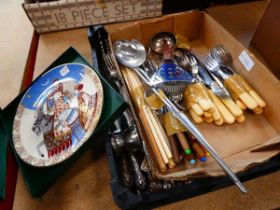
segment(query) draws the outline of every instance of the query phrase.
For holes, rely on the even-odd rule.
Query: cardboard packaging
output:
[[[59,1],[31,3],[23,3],[22,5],[26,13],[33,25],[37,33],[42,33],[83,27],[91,25],[102,24],[116,22],[125,22],[125,21],[141,19],[158,16],[162,14],[162,0],[123,0],[121,1],[109,0],[60,0]]]
[[[280,76],[280,63],[279,59],[280,55],[280,40],[279,36],[280,32],[280,1],[276,0],[271,0],[268,4],[266,9],[260,21],[252,41],[252,44],[265,61],[266,61],[270,68],[272,72],[276,75],[279,80]]]
[[[236,71],[244,77],[264,99],[267,103],[267,107],[262,115],[256,115],[247,111],[245,112],[246,120],[243,124],[238,124],[218,126],[204,123],[197,126],[202,133],[219,154],[234,172],[239,172],[243,171],[249,167],[268,160],[279,153],[279,148],[272,146],[279,144],[280,140],[279,134],[280,130],[279,124],[280,120],[279,109],[280,101],[279,97],[276,97],[280,89],[279,82],[275,76],[252,54],[228,32],[205,12],[185,12],[148,20],[143,20],[129,26],[121,28],[118,32],[109,34],[112,43],[119,39],[137,39],[146,46],[152,36],[159,32],[165,31],[184,35],[189,39],[191,45],[194,50],[203,54],[207,53],[208,49],[218,44],[223,44],[231,53]],[[193,177],[209,175],[210,176],[219,176],[225,174],[213,159],[204,164],[191,168],[183,165],[178,165],[173,169],[168,169],[167,172],[161,172],[155,161],[154,155],[148,142],[145,138],[145,131],[143,128],[143,123],[138,116],[139,123],[138,128],[148,147],[151,154],[153,165],[152,171],[155,176],[162,179],[183,180]],[[123,66],[119,66],[122,73]],[[247,60],[244,62],[244,54]]]

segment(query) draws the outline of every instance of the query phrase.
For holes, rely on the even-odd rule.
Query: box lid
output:
[[[50,167],[38,168],[27,164],[20,159],[18,155],[15,155],[18,164],[24,178],[26,184],[32,196],[39,196],[45,192],[67,169],[88,147],[92,146],[94,142],[93,138],[95,138],[103,132],[126,107],[125,103],[121,96],[109,85],[101,75],[97,72],[101,80],[103,86],[104,92],[104,102],[103,111],[99,122],[97,127],[94,132],[91,136],[89,140],[84,143],[75,154],[74,154],[68,159],[60,164]],[[15,154],[16,154],[13,144],[12,136],[13,122],[16,111],[19,103],[26,90],[25,90],[14,99],[3,111],[3,119],[5,119],[5,127],[7,131],[8,135],[8,139]],[[60,65],[64,63],[70,63],[72,62],[79,63],[90,66],[90,64],[73,48],[71,47],[66,51],[55,61],[46,69],[46,71],[51,69],[56,66]]]

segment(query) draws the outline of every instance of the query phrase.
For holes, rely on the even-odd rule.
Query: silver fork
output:
[[[195,56],[189,56],[189,58],[188,56],[189,60],[192,70],[193,75],[198,78],[198,74],[199,70],[197,62],[195,58],[193,57]]]
[[[223,72],[220,68],[220,66],[218,62],[209,55],[207,55],[207,56],[201,59],[201,60],[203,64],[206,68],[207,70],[216,75],[220,77],[224,80],[228,78],[230,75]]]
[[[180,66],[184,69],[192,73],[192,75],[196,78],[197,82],[201,81],[198,74],[198,68],[197,63],[194,57],[190,56],[186,53],[182,52],[183,53],[179,56],[175,56],[175,59],[179,66]]]
[[[199,68],[196,60],[194,56],[189,56],[191,65],[193,70],[191,71],[197,71],[197,75],[198,73],[202,76],[198,76],[206,86],[207,86],[212,90],[214,94],[221,98],[226,98],[224,99],[230,98],[230,95],[226,89],[223,85],[224,84],[219,84],[213,76],[212,74],[211,76],[210,76],[208,72],[205,69],[201,68],[203,67]],[[199,59],[206,68],[207,68],[205,65],[204,60],[203,58],[199,58]],[[197,55],[196,57],[198,57]],[[212,79],[211,77],[212,76]]]

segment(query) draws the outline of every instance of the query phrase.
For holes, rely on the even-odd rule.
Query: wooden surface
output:
[[[64,31],[60,32],[44,34],[40,36],[38,47],[34,73],[33,78],[35,78],[41,73],[59,56],[71,46],[77,50],[92,64],[91,53],[91,48],[89,43],[87,39],[87,29],[78,29],[76,30]]]
[[[112,199],[110,184],[110,178],[107,159],[103,149],[90,148],[85,154],[81,156],[69,170],[40,198],[32,198],[25,187],[21,174],[19,174],[14,204],[14,210],[39,210],[90,209],[118,209]],[[1,62],[5,64],[0,68],[1,72],[0,84],[3,90],[0,94],[5,96],[0,101],[0,106],[6,105],[18,92],[31,37],[32,31],[31,25],[28,20],[24,15],[18,1],[12,1],[4,0],[4,4],[9,10],[0,10],[1,18],[0,26],[3,30],[0,36],[1,44]],[[248,195],[242,195],[235,186],[230,187],[183,201],[161,207],[158,209],[259,209],[272,209],[280,206],[279,195],[280,197],[280,173],[278,172],[245,183],[250,192]],[[86,29],[75,30],[43,35],[40,37],[37,58],[34,75],[37,75],[48,66],[51,62],[71,45],[79,51],[91,62],[91,57],[89,45],[87,39],[87,33]],[[251,37],[259,17],[263,8],[259,3],[250,3],[242,6],[243,10],[237,10],[234,6],[234,13],[228,6],[214,9],[209,13],[219,21],[244,44],[248,44],[249,37]],[[4,17],[9,12],[8,16],[12,16],[22,24],[13,24]],[[114,25],[110,30],[116,30],[119,26]],[[248,15],[247,20],[243,20]],[[13,83],[10,81],[17,81]]]
[[[0,107],[4,108],[19,92],[24,70],[25,65],[33,32],[33,28],[30,22],[26,16],[21,6],[21,0],[1,0],[0,19],[0,26],[1,30],[0,35],[0,44],[1,48],[0,53],[0,61],[1,65],[0,68],[0,84],[1,90]]]

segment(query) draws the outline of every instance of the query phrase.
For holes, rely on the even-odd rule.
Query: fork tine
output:
[[[205,65],[205,62],[203,57],[199,55],[196,55],[197,59],[204,65]]]
[[[208,56],[209,63],[210,63],[212,68],[216,68],[218,65],[218,63],[210,56]]]
[[[205,65],[205,62],[204,57],[203,57],[199,55],[197,56],[200,62],[204,65]]]
[[[206,66],[212,66],[212,64],[208,56],[204,58],[206,59],[205,60]]]
[[[215,65],[214,61],[209,55],[208,57],[210,64],[211,62],[212,67],[216,66]]]
[[[210,63],[213,63],[213,61],[209,55],[208,54],[207,58]]]
[[[207,57],[205,57],[207,56],[203,57],[204,64],[207,65],[209,63]]]
[[[190,56],[190,60],[193,65],[196,64],[196,59],[195,61],[194,57]]]
[[[228,50],[223,46],[221,45],[220,47],[222,52],[225,54],[228,54]]]

